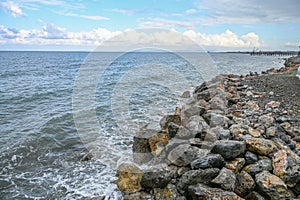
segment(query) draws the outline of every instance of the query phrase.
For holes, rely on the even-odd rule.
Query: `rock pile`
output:
[[[165,116],[161,121],[161,130],[152,130],[144,129],[134,138],[133,147],[133,159],[135,163],[123,163],[119,166],[117,174],[118,178],[117,183],[118,188],[124,193],[124,199],[136,200],[147,199],[183,200],[188,199],[245,199],[250,200],[275,199],[300,199],[300,136],[299,117],[299,110],[293,113],[285,112],[283,103],[272,99],[263,105],[259,100],[265,96],[261,93],[255,91],[249,86],[243,84],[248,76],[240,76],[231,74],[218,76],[212,80],[197,87],[191,96],[186,104],[180,109],[176,109],[175,114]]]

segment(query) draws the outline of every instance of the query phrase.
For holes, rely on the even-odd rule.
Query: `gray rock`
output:
[[[196,115],[196,116],[200,116],[201,115],[205,112],[205,108],[198,106],[193,106],[191,107],[190,107],[184,110],[183,113],[185,117],[189,118]]]
[[[244,171],[240,172],[242,173],[237,174],[236,178],[236,184],[234,192],[240,196],[243,197],[250,193],[255,187],[255,182],[251,176],[251,175]]]
[[[224,158],[219,154],[209,154],[199,159],[194,160],[191,164],[191,168],[194,169],[198,169],[215,168],[220,168],[224,167],[226,163],[225,162]]]
[[[258,193],[254,191],[253,191],[244,198],[247,200],[265,200],[265,198]]]
[[[211,99],[210,102],[210,106],[212,110],[225,110],[227,106],[227,102],[225,97],[224,99],[225,95],[222,97],[216,96]]]
[[[257,174],[263,171],[272,171],[272,161],[268,158],[264,158],[266,159],[259,160],[257,163],[251,164],[243,168],[243,170],[250,174],[250,175],[254,177]]]
[[[223,189],[227,191],[233,191],[235,188],[236,177],[234,173],[230,170],[224,167],[223,167],[216,178],[211,181],[213,183],[218,185]]]
[[[269,126],[271,126],[275,121],[276,120],[272,117],[268,115],[263,115],[259,117],[258,120],[259,123],[263,124],[268,127]]]
[[[220,169],[216,168],[208,168],[210,169],[201,170],[203,169],[195,170],[191,170],[183,174],[181,178],[179,180],[177,184],[177,188],[180,193],[182,194],[186,194],[189,186],[192,185],[199,183],[207,184],[209,185],[212,180],[219,174]]]
[[[209,127],[207,123],[205,121],[201,116],[192,116],[188,121],[186,125],[186,128],[190,131],[193,136],[195,136],[197,134],[202,132],[204,128],[208,128]]]
[[[178,129],[176,134],[175,137],[179,139],[187,139],[194,138],[196,134],[195,132],[193,135],[192,131],[191,131],[183,126],[180,126],[179,129]]]
[[[175,170],[169,167],[162,165],[161,166],[157,166],[153,167],[153,166],[145,170],[143,170],[143,173],[141,183],[142,187],[149,188],[162,188],[166,187],[171,180],[175,176],[176,172]]]
[[[255,176],[255,180],[259,189],[260,189],[273,200],[290,199],[291,199],[293,195],[292,195],[283,181],[278,177],[274,175],[267,171],[263,171]]]
[[[153,156],[151,153],[151,151],[149,143],[149,139],[158,133],[157,132],[156,130],[147,129],[145,130],[141,130],[133,139],[133,158],[136,163],[141,164],[149,162],[153,157]]]
[[[189,165],[192,161],[196,159],[201,158],[207,155],[209,151],[204,149],[200,149],[196,147],[192,146],[188,144],[182,144],[171,150],[167,157],[169,161],[173,164],[177,166],[185,166]]]
[[[171,138],[175,137],[180,126],[172,122],[168,124],[168,131],[169,135]]]
[[[224,159],[233,159],[244,153],[246,149],[246,145],[244,141],[223,140],[220,140],[215,142],[211,151],[213,153],[222,155]]]
[[[245,156],[245,160],[247,165],[253,164],[257,162],[258,160],[258,159],[257,155],[249,151],[246,151]]]
[[[219,140],[224,140],[231,139],[231,135],[229,130],[224,129],[223,127],[218,126],[210,129],[212,130],[211,131],[215,133],[217,136]]]
[[[219,113],[213,112],[209,112],[205,114],[204,113],[203,117],[205,120],[210,126],[210,127],[223,126],[227,127],[228,126],[228,122],[230,121],[227,117]]]
[[[225,191],[221,189],[217,188],[213,188],[206,186],[202,184],[196,184],[198,185],[193,185],[188,188],[190,198],[188,199],[195,200],[202,200],[200,199],[207,200],[244,200],[233,192]]]

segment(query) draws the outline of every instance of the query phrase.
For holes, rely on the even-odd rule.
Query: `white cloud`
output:
[[[182,34],[178,33],[175,29],[168,31],[153,29],[148,32],[144,32],[131,30],[119,31],[112,31],[102,28],[94,29],[90,31],[72,32],[66,30],[65,28],[59,27],[53,24],[47,24],[42,27],[42,29],[38,29],[24,30],[25,29],[18,30],[10,29],[0,24],[0,44],[16,44],[45,45],[49,44],[54,45],[68,45],[91,46],[95,47],[100,45],[106,40],[109,47],[115,44],[121,46],[123,41],[124,46],[133,45],[139,45],[158,46],[162,45],[169,46],[176,46],[189,45],[188,38],[196,42],[198,45],[206,47],[222,47],[235,48],[258,47],[263,44],[260,40],[258,35],[253,32],[240,36],[227,29],[224,33],[216,34],[207,34],[196,32],[193,30],[186,31]],[[178,37],[178,35],[182,35],[182,37]]]
[[[191,14],[195,14],[197,11],[194,9],[189,9],[184,12],[189,15]]]
[[[300,47],[300,42],[286,42],[285,45],[287,47],[292,47],[297,48],[295,47]]]
[[[69,13],[59,12],[55,12],[58,14],[71,17],[76,17],[92,20],[109,20],[109,18],[103,16],[95,15],[81,15],[74,13]]]
[[[200,45],[204,46],[225,47],[229,47],[240,48],[251,47],[255,46],[258,47],[262,45],[262,43],[259,39],[258,35],[252,32],[245,35],[240,36],[240,37],[236,34],[229,30],[227,30],[223,33],[219,34],[208,34],[198,33],[193,30],[188,30],[190,31],[186,31],[182,34],[190,38],[196,42]]]
[[[10,1],[6,1],[8,2],[3,2],[1,3],[1,7],[3,8],[5,12],[9,13],[10,15],[14,17],[25,16],[25,14],[22,9],[21,9],[17,3]]]
[[[159,18],[154,18],[147,21],[143,22],[138,26],[141,28],[164,28],[162,29],[169,28],[191,28],[195,27],[195,23],[193,22],[188,21],[172,20],[165,19]]]
[[[199,10],[205,10],[206,14],[203,20],[208,20],[212,24],[222,24],[229,23],[242,24],[265,23],[299,23],[300,21],[299,6],[300,8],[300,1],[296,0],[275,1],[271,0],[245,0],[241,1],[229,0],[216,0],[212,1],[208,0],[204,0],[197,4]]]
[[[134,10],[124,9],[117,8],[113,9],[110,11],[120,13],[126,15],[130,15],[134,14],[135,11]]]

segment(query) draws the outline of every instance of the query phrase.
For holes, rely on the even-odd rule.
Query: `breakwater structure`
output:
[[[117,171],[117,186],[123,193],[125,200],[141,200],[146,199],[155,200],[222,199],[226,200],[239,199],[253,200],[258,199],[269,199],[273,200],[288,199],[300,199],[300,112],[287,105],[292,101],[283,102],[275,98],[277,94],[260,92],[246,83],[259,75],[219,75],[212,80],[204,83],[195,89],[185,105],[176,109],[175,113],[164,116],[160,122],[161,130],[142,129],[133,139],[133,162],[124,162],[119,165]],[[263,76],[275,73],[287,72],[291,67],[287,67],[277,70],[266,71]],[[293,65],[292,70],[297,66]]]
[[[295,56],[299,54],[299,52],[297,51],[253,51],[251,52],[247,52],[252,56]]]

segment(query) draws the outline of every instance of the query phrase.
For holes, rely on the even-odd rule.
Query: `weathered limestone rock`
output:
[[[191,198],[189,199],[194,200],[202,200],[200,199],[207,200],[215,200],[219,199],[226,200],[243,200],[243,199],[234,193],[232,192],[225,191],[221,189],[217,188],[213,188],[206,186],[202,184],[196,184],[198,185],[193,185],[188,187],[189,194]]]
[[[225,116],[219,113],[213,112],[209,112],[205,114],[204,113],[203,117],[208,124],[211,126],[209,127],[223,126],[227,127],[228,125],[229,119]]]
[[[243,171],[245,171],[250,174],[250,175],[254,177],[257,174],[263,171],[272,171],[272,163],[270,159],[268,158],[264,158],[266,159],[259,160],[257,163],[251,164],[243,168]]]
[[[252,139],[247,139],[246,142],[247,150],[251,151],[260,155],[267,155],[275,151],[276,150],[276,146],[273,141],[265,139],[259,138],[250,138]]]
[[[154,196],[153,194],[155,200],[161,200],[159,199],[168,200],[172,200],[176,199],[176,200],[180,198],[180,195],[177,190],[175,185],[171,184],[168,184],[167,187],[163,188],[154,188],[153,192]],[[185,199],[184,196],[183,198]]]
[[[193,116],[198,116],[202,115],[205,111],[205,108],[198,106],[193,106],[188,108],[184,110],[183,109],[183,113],[184,117],[188,118],[188,119]]]
[[[283,181],[278,177],[274,175],[267,171],[263,171],[255,176],[255,180],[259,188],[273,200],[290,199],[291,199],[292,195],[289,191],[287,187]]]
[[[222,155],[224,158],[225,159],[233,159],[244,153],[246,149],[246,145],[244,141],[223,140],[220,140],[215,142],[213,147],[211,151],[213,153]]]
[[[224,167],[223,167],[217,177],[211,181],[211,182],[215,184],[220,185],[221,188],[227,191],[233,191],[235,188],[236,177],[234,173],[230,170]]]
[[[196,170],[191,170],[183,174],[181,178],[179,180],[177,186],[178,191],[182,194],[186,194],[188,189],[188,186],[193,185],[198,183],[209,184],[210,184],[213,179],[219,174],[220,170],[221,169],[215,168],[211,168],[207,169],[203,169],[205,170],[200,169]]]
[[[251,128],[248,129],[250,135],[253,137],[257,138],[261,136],[261,134],[259,130]]]
[[[198,169],[215,168],[221,168],[225,166],[225,161],[223,157],[219,154],[209,154],[199,159],[194,160],[191,164],[191,168],[194,169]]]
[[[142,173],[141,169],[134,164],[132,163],[123,163],[118,167],[117,172],[117,177],[118,177],[117,181],[117,185],[120,191],[127,193],[137,192],[141,190],[141,182],[143,173]]]
[[[201,116],[193,116],[187,121],[186,128],[191,132],[192,136],[196,136],[195,135],[202,132],[204,128],[209,128],[208,124],[205,121]]]
[[[211,131],[215,133],[217,135],[218,139],[222,140],[226,140],[231,138],[231,135],[229,130],[223,128],[223,127],[218,126],[210,129],[212,130]]]
[[[204,149],[200,149],[196,147],[192,146],[188,144],[182,144],[171,150],[167,158],[173,164],[177,166],[185,166],[189,165],[192,161],[198,158],[201,158],[208,154],[209,151]]]
[[[160,127],[161,125],[162,130],[167,131],[169,123],[173,122],[174,123],[178,125],[181,125],[181,119],[180,115],[176,114],[177,115],[167,115],[162,118],[160,122]]]
[[[241,173],[237,174],[236,178],[236,183],[234,192],[238,195],[242,197],[243,197],[250,193],[255,187],[255,182],[253,178],[247,172],[243,171]]]
[[[259,123],[263,124],[268,127],[269,126],[271,126],[275,121],[276,120],[272,117],[268,115],[263,115],[259,117],[259,120],[258,118]]]
[[[210,100],[210,106],[212,110],[225,110],[227,106],[227,102],[225,98],[223,97],[216,96],[214,97]]]
[[[235,158],[235,159],[231,161],[227,161],[225,167],[229,169],[235,173],[236,173],[240,172],[243,167],[244,167],[245,163],[245,159],[243,158]]]
[[[175,176],[176,172],[171,168],[165,165],[160,165],[162,166],[156,166],[143,170],[143,174],[142,176],[141,183],[142,187],[151,188],[162,188],[166,187],[171,180]]]
[[[235,124],[230,127],[230,131],[234,139],[238,139],[242,137],[242,136],[247,134],[249,131],[248,132],[249,127],[247,125],[241,124]]]
[[[156,134],[151,137],[150,137],[148,142],[149,142],[150,149],[152,154],[157,155],[161,152],[163,147],[168,144],[169,140],[169,135],[164,133],[158,133]]]

